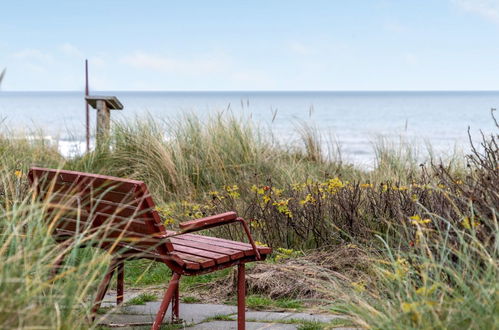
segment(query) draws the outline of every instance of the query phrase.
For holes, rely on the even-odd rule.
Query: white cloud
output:
[[[301,55],[309,55],[313,53],[315,53],[314,52],[311,47],[308,46],[300,42],[294,41],[289,44],[289,46],[290,50],[295,53]]]
[[[474,13],[491,20],[499,23],[499,0],[454,0],[455,3],[462,9],[469,12]]]
[[[43,52],[37,49],[33,49],[29,48],[31,49],[25,49],[21,51],[12,54],[11,56],[16,59],[29,60],[34,60],[40,62],[49,62],[53,60],[53,58],[51,54]]]
[[[224,62],[217,58],[193,59],[180,59],[153,54],[149,54],[141,51],[138,51],[133,54],[125,57],[121,59],[121,62],[136,68],[140,68],[172,73],[188,74],[190,75],[211,73],[221,71],[224,69]]]
[[[103,57],[97,56],[93,56],[88,59],[89,65],[94,66],[100,68],[104,67],[106,63],[106,62]]]
[[[77,57],[81,58],[83,57],[83,53],[76,47],[73,45],[69,43],[62,44],[59,48],[65,55]]]

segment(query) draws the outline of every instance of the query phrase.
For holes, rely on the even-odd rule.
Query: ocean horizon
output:
[[[253,122],[265,131],[271,132],[284,145],[300,144],[296,128],[304,123],[315,128],[325,140],[332,140],[340,146],[343,160],[364,166],[372,167],[375,156],[373,144],[381,138],[388,142],[396,144],[402,140],[426,153],[425,149],[430,145],[434,155],[444,157],[456,152],[465,152],[469,151],[468,126],[473,139],[477,142],[480,137],[480,130],[487,134],[496,130],[491,115],[491,108],[499,108],[499,91],[92,91],[91,95],[115,95],[124,104],[124,111],[112,111],[112,120],[133,120],[137,118],[153,118],[160,121],[179,118],[188,112],[202,117],[230,110],[235,115]],[[58,141],[61,152],[68,156],[84,152],[85,116],[84,92],[80,91],[0,91],[0,114],[1,130],[12,132],[41,130],[48,138]],[[95,110],[91,109],[91,130],[94,132]]]

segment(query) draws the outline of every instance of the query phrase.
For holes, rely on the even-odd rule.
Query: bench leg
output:
[[[180,274],[174,272],[168,287],[165,293],[159,309],[154,322],[151,329],[154,330],[158,330],[160,327],[165,315],[171,300],[175,297],[175,293],[178,289]]]
[[[58,256],[52,266],[51,273],[51,278],[53,278],[57,276],[59,272],[59,271],[62,267],[62,265],[66,255],[65,254],[61,254],[63,255]]]
[[[102,301],[108,289],[111,279],[118,264],[118,260],[117,259],[113,259],[110,264],[104,278],[100,284],[98,290],[94,303],[94,305],[91,311],[92,315],[92,320],[95,319],[95,315],[100,307]]]
[[[117,268],[117,295],[116,299],[117,306],[123,303],[124,295],[124,261],[118,263]]]
[[[62,265],[66,256],[69,253],[64,251],[68,248],[70,244],[66,242],[59,244],[61,245],[60,247],[61,253],[56,259],[52,266],[51,273],[51,279],[52,279],[57,276],[57,275],[62,267]]]
[[[238,278],[238,286],[237,290],[238,296],[237,300],[238,306],[238,330],[245,330],[245,296],[246,290],[245,275],[245,265],[246,264],[242,263],[238,265],[238,270],[237,274]]]
[[[175,323],[179,321],[179,286],[178,284],[174,293],[172,304],[172,323]]]

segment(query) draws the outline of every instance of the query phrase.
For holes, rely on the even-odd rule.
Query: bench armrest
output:
[[[217,226],[235,222],[237,218],[237,214],[234,212],[228,212],[220,214],[193,220],[180,223],[179,226],[183,233],[185,233],[207,229]]]
[[[253,239],[250,231],[246,221],[242,218],[236,216],[238,215],[234,212],[227,212],[220,214],[216,215],[198,219],[184,222],[179,224],[181,232],[177,234],[183,234],[187,233],[211,228],[222,225],[238,222],[241,224],[246,234],[255,254],[257,260],[261,260],[260,254]]]

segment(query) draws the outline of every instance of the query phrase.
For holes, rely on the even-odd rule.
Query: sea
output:
[[[380,145],[380,141],[395,148],[413,148],[424,162],[430,152],[435,158],[445,158],[457,153],[470,153],[470,139],[478,144],[482,134],[497,134],[499,129],[495,126],[490,109],[499,108],[499,91],[447,91],[388,92],[284,91],[275,92],[247,91],[214,92],[104,91],[92,91],[91,95],[116,96],[124,106],[123,111],[112,111],[112,120],[126,121],[148,117],[161,122],[180,118],[186,114],[195,114],[202,118],[220,114],[232,114],[246,122],[250,122],[284,146],[301,147],[300,130],[307,126],[321,139],[325,153],[332,153],[330,145],[338,146],[342,161],[371,169],[376,163],[376,145]],[[42,136],[56,145],[65,156],[72,157],[85,152],[85,104],[83,92],[38,92],[0,91],[0,132],[14,135],[27,134],[36,137]],[[91,109],[91,131],[95,128],[95,110]]]

